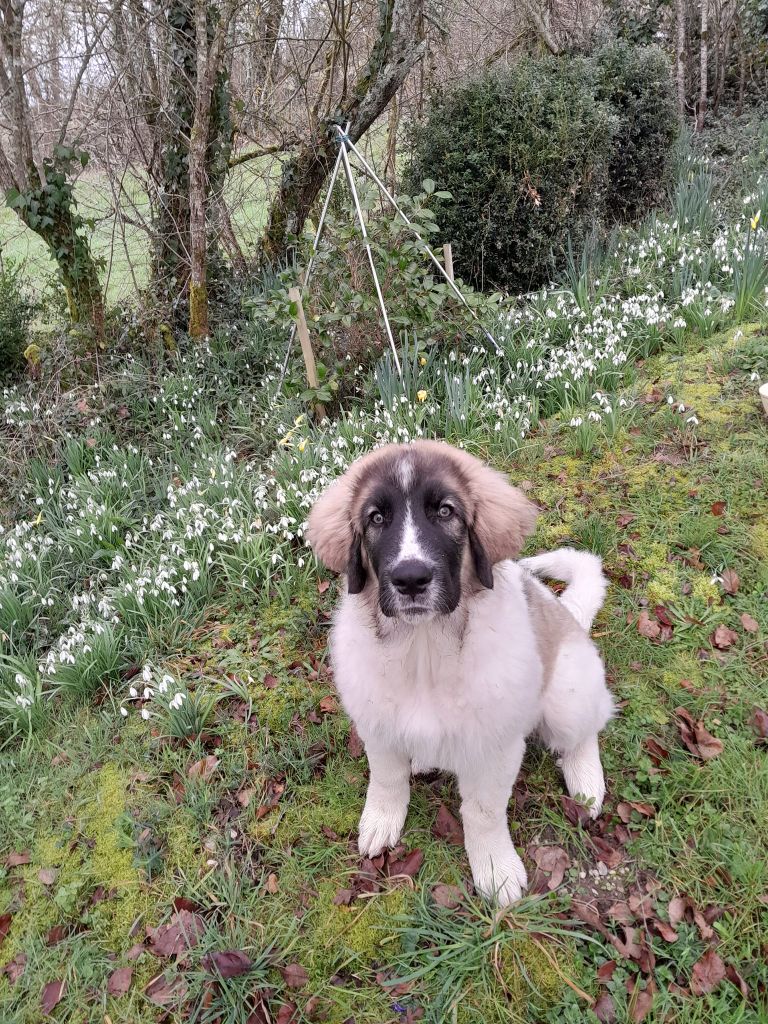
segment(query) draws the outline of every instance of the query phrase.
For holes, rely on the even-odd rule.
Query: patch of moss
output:
[[[669,564],[657,571],[649,581],[646,592],[649,601],[652,605],[673,602],[681,596],[682,579],[678,566],[674,564]]]
[[[696,576],[692,584],[691,597],[700,601],[706,606],[719,601],[722,595],[721,589],[711,580],[713,579],[701,574]]]
[[[291,844],[302,838],[316,838],[322,835],[322,827],[330,828],[340,836],[345,836],[356,829],[363,804],[365,785],[365,776],[362,766],[356,762],[352,764],[344,757],[336,757],[329,761],[322,779],[311,785],[298,787],[289,797],[275,833],[279,842]],[[250,824],[248,831],[255,838],[261,840],[272,833],[275,824],[268,818]]]
[[[133,863],[133,855],[129,845],[125,827],[128,808],[126,794],[127,780],[115,765],[107,764],[97,773],[94,796],[85,810],[83,827],[86,835],[94,843],[87,866],[93,883],[104,888],[109,897],[94,907],[91,917],[92,925],[99,936],[110,949],[122,949],[131,944],[130,931],[135,921],[145,915],[149,908],[148,894],[141,888],[141,878]]]
[[[566,987],[562,975],[574,970],[571,957],[566,949],[545,940],[535,941],[527,936],[512,936],[510,940],[502,942],[495,950],[495,963],[491,964],[475,978],[469,990],[464,993],[457,1009],[456,1021],[461,1024],[538,1024],[542,1015],[557,1005]]]
[[[393,921],[405,914],[409,905],[409,893],[404,887],[397,887],[367,899],[356,901],[349,906],[335,906],[333,900],[341,884],[329,881],[320,884],[309,927],[307,957],[307,968],[311,980],[320,985],[326,982],[345,964],[352,962],[357,966],[369,967],[387,960],[388,953],[397,937]]]
[[[200,848],[199,839],[196,827],[183,808],[179,808],[173,815],[166,825],[165,836],[166,857],[165,862],[166,871],[187,876],[196,873],[197,868],[202,865],[203,854]]]
[[[249,689],[254,699],[254,712],[261,725],[265,726],[272,732],[277,734],[287,732],[293,717],[307,702],[308,694],[308,687],[305,681],[279,676],[277,685],[271,690],[259,683]]]
[[[750,528],[750,539],[754,555],[762,562],[768,563],[768,521],[761,521]]]

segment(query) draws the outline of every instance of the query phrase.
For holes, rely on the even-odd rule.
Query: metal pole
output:
[[[402,371],[384,300],[380,285],[360,203],[345,144],[347,137],[340,127],[336,126],[340,134],[339,142],[341,154],[347,179],[355,206],[362,237],[367,254],[378,299],[398,375],[402,380]]]
[[[342,153],[340,148],[329,183],[314,239],[311,253],[306,270],[300,283],[302,298],[309,283],[313,266],[331,197],[342,161]],[[281,388],[285,377],[291,352],[297,329],[297,324],[294,320],[291,330],[278,384],[278,392]]]
[[[402,210],[384,183],[345,132],[337,125],[336,127],[343,145],[348,145],[358,158],[365,170],[378,186],[390,203],[421,243],[425,251],[438,271],[487,337],[494,344],[497,354],[501,352],[500,345],[479,319],[466,300],[439,260],[413,224]]]

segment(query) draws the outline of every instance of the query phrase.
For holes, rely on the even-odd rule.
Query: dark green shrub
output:
[[[22,285],[20,267],[7,260],[0,268],[0,384],[7,384],[20,377],[25,365],[24,351],[29,343],[29,325],[35,314],[36,305],[25,293]]]
[[[570,237],[576,248],[604,209],[609,161],[618,124],[608,104],[594,98],[593,66],[586,58],[526,58],[504,72],[490,73],[434,100],[425,122],[411,133],[412,157],[405,181],[405,191],[417,192],[423,179],[433,179],[439,188],[452,192],[454,202],[442,201],[436,211],[441,240],[452,242],[457,273],[474,285],[525,291],[547,282],[561,263]]]
[[[660,198],[664,188],[670,155],[680,127],[671,68],[665,54],[657,46],[634,46],[622,40],[603,47],[595,56],[595,86],[597,98],[611,104],[618,118],[619,124],[615,147],[609,165],[608,213],[615,219],[632,219],[645,212]]]

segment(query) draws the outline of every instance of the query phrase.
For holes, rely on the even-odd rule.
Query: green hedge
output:
[[[620,41],[603,47],[595,56],[596,80],[596,96],[611,104],[619,119],[619,129],[609,168],[608,215],[614,219],[634,219],[645,212],[658,201],[664,190],[671,149],[680,127],[670,65],[664,53],[656,46],[636,47]]]
[[[658,191],[677,124],[670,72],[659,50],[618,44],[607,46],[593,57],[526,57],[505,71],[488,73],[435,98],[423,123],[411,127],[410,158],[404,182],[406,192],[418,191],[423,179],[431,179],[453,196],[436,210],[442,241],[452,241],[457,272],[474,286],[522,292],[541,286],[557,274],[570,244],[578,250],[587,233],[603,220],[635,215]]]

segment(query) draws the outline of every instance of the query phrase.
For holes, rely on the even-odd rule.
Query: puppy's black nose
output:
[[[414,598],[423,593],[433,578],[433,569],[426,563],[417,559],[407,559],[398,563],[391,575],[392,583],[399,593]]]

